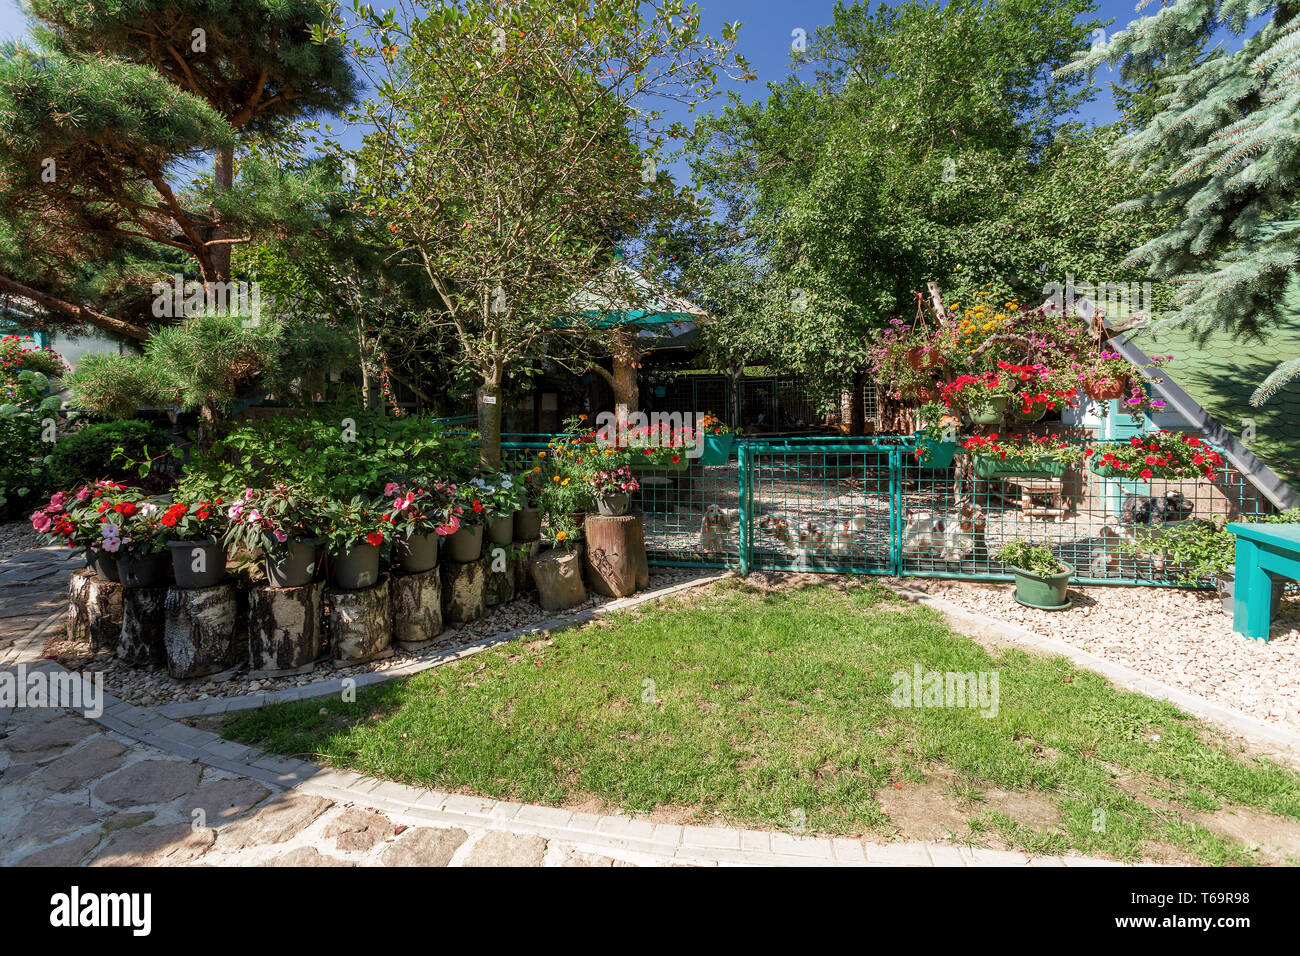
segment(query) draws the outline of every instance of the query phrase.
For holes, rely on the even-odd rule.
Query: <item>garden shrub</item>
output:
[[[129,467],[121,460],[113,461],[114,450],[121,448],[129,459],[139,461],[151,455],[156,455],[168,447],[168,437],[153,424],[142,420],[130,419],[89,425],[61,438],[50,457],[47,480],[52,490],[69,490],[83,483],[102,478],[129,482],[137,477],[137,470]]]

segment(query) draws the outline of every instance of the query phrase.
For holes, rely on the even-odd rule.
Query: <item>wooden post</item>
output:
[[[551,550],[543,553],[532,562],[531,573],[537,586],[540,606],[549,611],[559,610],[581,603],[587,597],[582,575],[582,559],[581,548],[572,550]]]
[[[266,586],[253,589],[249,594],[248,631],[250,666],[261,677],[308,670],[322,653],[323,583],[313,582],[300,587],[278,588]]]
[[[67,623],[67,633],[70,640],[88,643],[94,652],[112,651],[116,646],[123,625],[123,588],[120,583],[101,580],[92,569],[88,568],[72,574],[69,583],[69,607]]]
[[[393,613],[388,576],[384,575],[374,587],[357,590],[345,590],[332,588],[326,589],[327,624],[332,654],[337,661],[347,664],[361,663],[392,655]]]
[[[124,588],[122,595],[123,614],[121,628],[116,649],[117,657],[133,666],[158,665],[166,662],[165,635],[165,606],[168,588],[164,587],[145,588]]]
[[[648,586],[648,563],[644,541],[642,519],[640,515],[608,516],[588,515],[584,523],[584,537],[586,542],[584,565],[587,581],[591,588],[601,594],[613,597],[624,597]]]
[[[233,583],[199,589],[170,589],[166,594],[164,635],[168,672],[173,678],[182,679],[211,675],[229,669],[239,661],[241,648],[237,639],[238,593]]]
[[[391,589],[394,623],[394,638],[402,647],[411,648],[423,645],[439,635],[443,631],[441,571],[436,567],[425,573],[391,573]]]

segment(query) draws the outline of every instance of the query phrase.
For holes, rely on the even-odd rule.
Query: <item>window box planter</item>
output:
[[[707,466],[721,466],[727,464],[730,458],[735,439],[734,433],[726,433],[719,435],[705,435],[703,452],[700,458],[701,464]]]
[[[287,550],[274,556],[267,554],[264,559],[265,572],[270,586],[278,588],[300,587],[310,583],[315,573],[317,540],[295,540],[288,543]]]
[[[168,542],[176,585],[180,589],[197,589],[215,586],[224,578],[226,567],[226,554],[224,548],[213,539],[187,541],[177,540]]]
[[[1032,460],[1018,457],[1001,458],[984,455],[975,457],[974,464],[976,475],[984,479],[1022,477],[1059,478],[1063,476],[1066,467],[1065,463],[1046,458]]]
[[[967,406],[966,413],[973,423],[989,425],[1000,423],[1005,416],[1008,402],[1006,396],[992,396],[981,402]]]
[[[686,471],[689,467],[691,461],[685,448],[678,451],[679,460],[676,464],[669,460],[660,462],[642,455],[633,455],[628,467],[635,471],[656,471],[677,472]]]
[[[1023,606],[1044,610],[1062,610],[1070,607],[1072,603],[1067,594],[1068,582],[1073,573],[1073,567],[1061,561],[1064,570],[1055,574],[1043,576],[1012,566],[1011,569],[1015,577],[1015,586],[1014,599]]]

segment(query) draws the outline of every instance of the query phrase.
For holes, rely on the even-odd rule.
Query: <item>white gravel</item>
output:
[[[1073,608],[1053,613],[1024,607],[1012,600],[1013,585],[938,579],[906,578],[900,584],[942,598],[965,609],[1020,625],[1042,636],[1061,640],[1102,658],[1131,668],[1144,676],[1206,698],[1249,715],[1300,732],[1300,603],[1294,596],[1284,599],[1274,622],[1269,642],[1235,636],[1230,621],[1215,593],[1170,588],[1110,587],[1070,587]]]
[[[46,654],[55,656],[70,669],[103,674],[107,692],[136,705],[144,706],[222,698],[272,691],[372,672],[381,672],[426,658],[449,648],[471,643],[486,637],[562,617],[615,600],[590,592],[588,601],[560,612],[545,612],[531,595],[492,609],[478,621],[445,630],[432,644],[410,653],[394,646],[394,655],[386,659],[344,668],[335,667],[332,661],[321,662],[308,674],[278,678],[252,679],[245,666],[230,678],[216,683],[210,679],[174,680],[163,667],[132,667],[109,655],[92,655],[87,644],[70,642],[60,633],[47,642]],[[710,573],[701,569],[650,567],[650,589],[664,588]]]

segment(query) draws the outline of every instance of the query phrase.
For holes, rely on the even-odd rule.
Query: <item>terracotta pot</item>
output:
[[[923,371],[936,367],[942,360],[941,354],[937,348],[923,346],[914,346],[905,352],[905,358],[911,368],[918,371]]]
[[[1083,386],[1085,394],[1094,401],[1102,401],[1120,398],[1126,395],[1129,389],[1129,379],[1126,375],[1118,378],[1090,380],[1086,381]]]
[[[918,400],[924,403],[933,402],[938,402],[941,398],[941,393],[938,388],[931,386],[915,386],[912,391],[913,396]]]

